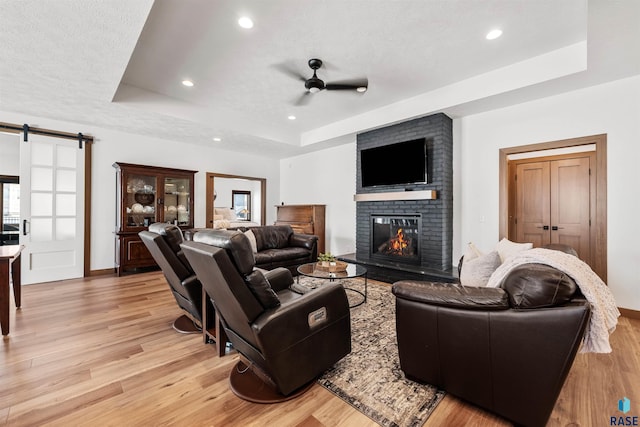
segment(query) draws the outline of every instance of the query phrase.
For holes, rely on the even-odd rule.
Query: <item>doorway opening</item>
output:
[[[247,203],[247,207],[243,207],[240,211],[248,211],[250,217],[245,220],[258,223],[261,225],[266,225],[266,178],[253,177],[237,175],[223,174],[207,172],[206,177],[206,228],[214,228],[214,224],[215,208],[233,208],[235,214],[235,192],[244,198],[248,192],[249,200]],[[228,196],[225,189],[227,187],[219,184],[221,183],[235,183],[244,182],[251,185],[254,191],[246,190],[230,190]],[[236,216],[239,218],[247,213],[241,212]],[[217,182],[220,188],[215,187]],[[243,203],[240,199],[238,203]],[[225,200],[226,196],[229,200]]]
[[[5,245],[15,245],[19,244],[20,221],[20,193],[19,176],[14,176],[0,175],[0,246]]]

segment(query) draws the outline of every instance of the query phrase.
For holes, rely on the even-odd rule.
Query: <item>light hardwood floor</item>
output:
[[[181,335],[171,328],[172,321],[181,314],[161,273],[153,272],[118,278],[110,276],[23,286],[22,308],[18,311],[11,305],[11,334],[3,338],[0,356],[0,425],[24,426],[49,425],[102,425],[275,426],[373,426],[372,421],[318,385],[298,399],[275,405],[252,404],[236,398],[228,388],[228,374],[237,358],[236,354],[218,358],[212,345],[203,345],[201,335]],[[621,318],[618,329],[612,336],[613,353],[606,355],[578,355],[549,422],[552,426],[576,426],[609,425],[609,416],[617,416],[617,400],[626,395],[632,402],[632,415],[638,414],[633,405],[640,402],[640,320]],[[501,426],[510,424],[448,395],[434,411],[425,426]]]

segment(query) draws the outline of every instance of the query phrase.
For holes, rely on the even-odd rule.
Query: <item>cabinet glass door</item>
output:
[[[164,181],[164,222],[184,226],[191,226],[190,221],[191,215],[190,208],[191,204],[190,181],[188,178],[181,178],[167,177]]]
[[[157,195],[156,180],[155,176],[136,174],[126,174],[126,192],[124,196],[124,203],[126,223],[126,227],[144,227],[158,221],[158,216],[156,200]]]

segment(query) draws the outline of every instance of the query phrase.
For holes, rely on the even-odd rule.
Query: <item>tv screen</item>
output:
[[[360,154],[362,186],[367,187],[385,185],[398,185],[427,182],[427,157],[426,140],[422,138],[368,149],[361,150]]]

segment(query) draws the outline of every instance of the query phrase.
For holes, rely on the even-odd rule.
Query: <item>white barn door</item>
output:
[[[20,242],[25,248],[22,254],[22,284],[28,284],[83,277],[84,268],[84,153],[77,141],[28,133],[28,142],[24,142],[24,134],[21,134],[20,153],[21,219]]]

